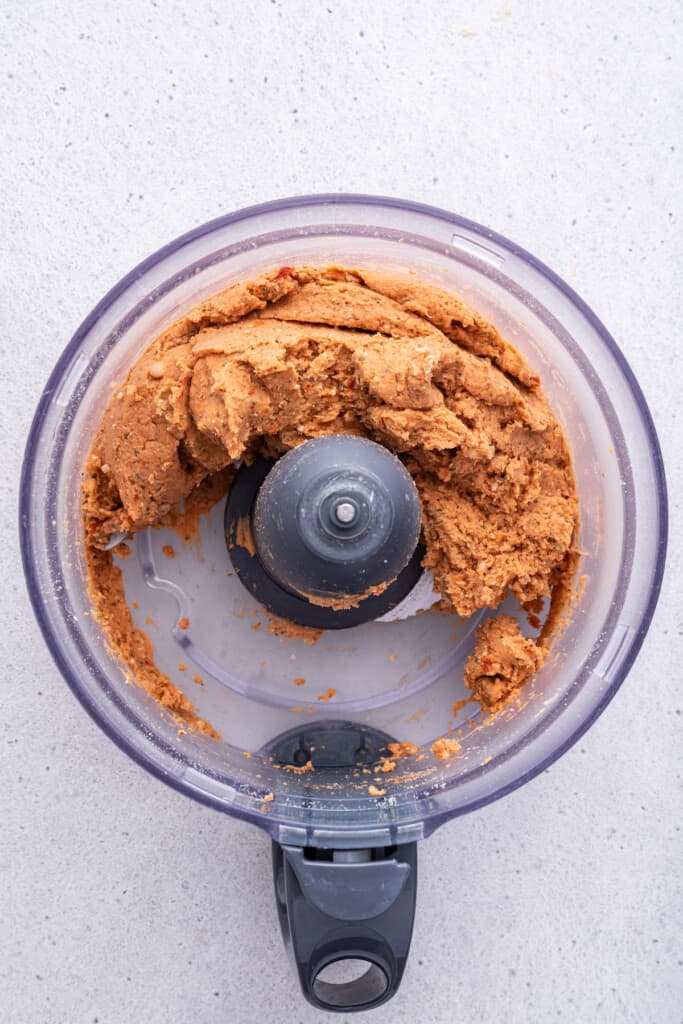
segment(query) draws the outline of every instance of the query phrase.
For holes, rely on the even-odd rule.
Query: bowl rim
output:
[[[51,625],[46,603],[36,579],[33,538],[29,527],[32,502],[32,469],[44,422],[53,397],[80,346],[92,327],[136,280],[188,244],[227,226],[261,216],[307,207],[362,204],[432,217],[489,240],[528,264],[560,291],[591,325],[618,366],[636,404],[649,445],[651,466],[656,482],[657,522],[656,553],[648,597],[625,659],[591,711],[562,742],[530,768],[502,786],[460,808],[438,812],[425,823],[425,835],[450,818],[476,810],[512,792],[548,768],[585,734],[616,694],[635,661],[650,626],[661,589],[668,541],[668,502],[664,461],[654,422],[641,388],[617,343],[591,308],[564,280],[538,258],[510,239],[476,222],[435,206],[396,197],[353,193],[322,193],[309,195],[291,196],[246,207],[221,215],[186,232],[149,255],[124,276],[102,298],[80,324],[54,366],[43,391],[30,428],[23,459],[19,492],[19,522],[21,554],[24,574],[33,610],[50,653],[72,692],[108,738],[139,765],[176,790],[208,806],[263,827],[269,825],[257,811],[250,812],[197,789],[182,778],[170,774],[141,748],[133,748],[125,737],[103,719],[89,693],[72,672]],[[364,826],[354,826],[361,837]]]

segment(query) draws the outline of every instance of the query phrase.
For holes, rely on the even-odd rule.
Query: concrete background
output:
[[[667,458],[674,534],[662,599],[645,647],[619,696],[587,736],[550,771],[497,805],[445,827],[421,847],[421,883],[412,954],[401,992],[387,1007],[355,1019],[381,1022],[544,1024],[551,1021],[668,1024],[681,1021],[681,683],[683,605],[680,536],[681,468],[681,126],[680,3],[481,3],[221,2],[1,0],[0,107],[3,131],[0,223],[4,474],[2,529],[3,575],[0,1017],[9,1024],[264,1024],[307,1024],[329,1018],[303,1003],[277,933],[266,839],[256,830],[196,806],[143,773],[100,734],[63,685],[37,631],[25,592],[16,544],[16,489],[22,450],[31,415],[50,368],[80,320],[111,285],[148,253],[198,223],[242,205],[295,193],[342,190],[402,195],[452,209],[515,238],[569,280],[614,333],[648,395]]]

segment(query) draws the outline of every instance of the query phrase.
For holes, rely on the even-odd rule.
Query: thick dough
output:
[[[575,568],[574,540],[578,506],[569,450],[564,436],[539,386],[539,377],[489,323],[454,296],[414,279],[379,272],[285,267],[230,288],[198,306],[153,341],[110,402],[88,461],[82,495],[96,609],[110,607],[106,589],[114,586],[110,554],[101,552],[114,533],[135,531],[161,521],[201,485],[237,460],[261,454],[276,456],[310,438],[331,433],[352,433],[373,438],[401,456],[414,478],[421,496],[427,567],[433,571],[443,610],[468,616],[481,607],[496,608],[509,592],[525,604],[567,589],[567,577]],[[493,713],[511,701],[547,655],[548,635],[525,640],[514,619],[502,616],[482,626],[464,678],[476,698]],[[131,647],[126,655],[134,671],[141,668]]]

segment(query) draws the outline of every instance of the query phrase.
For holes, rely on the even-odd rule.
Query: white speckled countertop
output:
[[[683,321],[680,129],[683,101],[679,51],[681,7],[676,3],[517,2],[494,4],[265,0],[187,3],[141,0],[26,0],[0,4],[0,113],[3,129],[0,205],[2,429],[7,440],[2,524],[3,614],[0,1017],[9,1024],[307,1024],[330,1018],[303,1003],[279,936],[271,887],[268,840],[258,830],[198,806],[148,776],[105,739],[62,682],[38,633],[25,592],[16,541],[16,492],[25,434],[48,371],[81,319],[112,284],[147,254],[194,225],[243,205],[291,194],[339,190],[397,195],[443,206],[511,236],[567,278],[611,329],[635,371],[651,404],[667,461],[674,532],[662,598],[645,646],[618,697],[581,742],[541,777],[491,807],[445,826],[420,848],[421,874],[414,944],[401,991],[391,1003],[357,1021],[482,1024],[679,1024],[681,1017],[681,680],[683,613],[680,508],[682,495],[680,334]]]

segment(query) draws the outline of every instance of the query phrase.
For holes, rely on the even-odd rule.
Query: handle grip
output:
[[[368,1009],[387,1001],[399,988],[409,949],[413,927],[417,877],[417,848],[415,842],[395,847],[354,850],[328,850],[294,847],[273,843],[273,866],[277,906],[285,943],[291,945],[303,993],[309,1002],[321,1009],[340,1012]],[[336,980],[352,973],[352,980]]]

